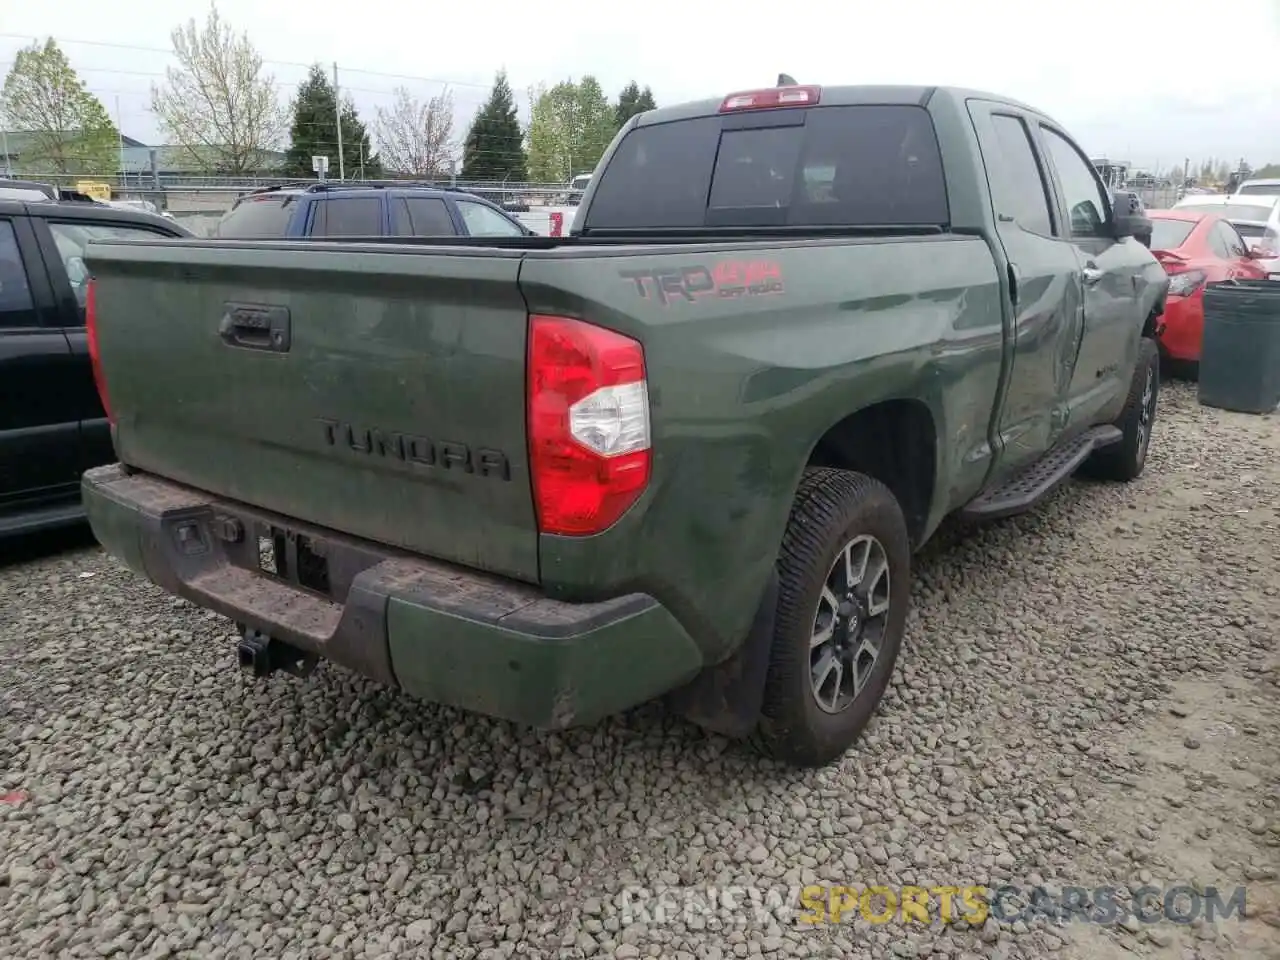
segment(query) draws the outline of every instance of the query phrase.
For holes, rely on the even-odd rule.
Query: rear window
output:
[[[412,197],[399,196],[391,199],[393,233],[398,236],[413,236],[426,237],[455,235],[456,231],[444,201],[436,198]]]
[[[224,216],[215,228],[214,237],[236,239],[279,238],[286,236],[290,219],[295,208],[296,194],[245,199]]]
[[[1280,194],[1280,182],[1266,183],[1248,184],[1241,186],[1236,195],[1275,195]]]
[[[1232,203],[1224,205],[1214,211],[1226,219],[1232,221],[1243,220],[1260,222],[1265,224],[1272,212],[1272,206],[1268,206]]]
[[[906,104],[774,110],[683,120],[632,129],[602,171],[585,225],[587,229],[807,226],[924,226],[948,224],[949,212],[939,149],[931,118],[923,108]]]
[[[1171,219],[1152,218],[1152,236],[1150,248],[1160,250],[1173,250],[1182,245],[1195,227],[1197,222]]]
[[[1267,228],[1264,224],[1258,223],[1248,223],[1234,222],[1233,225],[1242,236],[1248,238],[1253,238],[1262,237],[1266,234]]]

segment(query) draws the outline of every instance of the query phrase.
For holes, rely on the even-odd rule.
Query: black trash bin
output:
[[[1198,398],[1202,405],[1243,412],[1264,413],[1275,410],[1280,403],[1280,282],[1265,280],[1248,280],[1211,284],[1204,291],[1204,322],[1199,375]]]

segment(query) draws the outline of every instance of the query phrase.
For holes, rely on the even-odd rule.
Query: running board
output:
[[[1114,425],[1100,425],[1071,440],[1058,444],[1042,457],[999,486],[983,493],[960,510],[959,514],[962,519],[972,521],[985,521],[999,519],[1026,512],[1034,507],[1072,475],[1094,451],[1120,441],[1124,434]]]

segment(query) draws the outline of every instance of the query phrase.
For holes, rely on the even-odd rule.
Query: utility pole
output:
[[[338,67],[336,61],[333,61],[333,84],[335,100],[335,119],[336,123],[339,178],[340,182],[345,179],[343,152],[343,142],[341,114],[342,110],[338,74]]]

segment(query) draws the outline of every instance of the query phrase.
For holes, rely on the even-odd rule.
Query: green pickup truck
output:
[[[705,728],[752,741],[789,764],[827,764],[853,745],[888,685],[907,622],[913,553],[951,513],[982,521],[1027,510],[1081,467],[1100,477],[1131,481],[1144,469],[1158,392],[1157,334],[1168,280],[1140,238],[1151,226],[1135,198],[1109,195],[1074,141],[1046,115],[1009,99],[949,88],[782,86],[647,112],[627,123],[604,154],[567,238],[277,241],[116,241],[91,244],[90,348],[119,463],[86,473],[82,492],[94,533],[107,549],[163,588],[236,621],[243,667],[305,673],[322,657],[425,699],[549,729],[588,723],[658,697]]]

